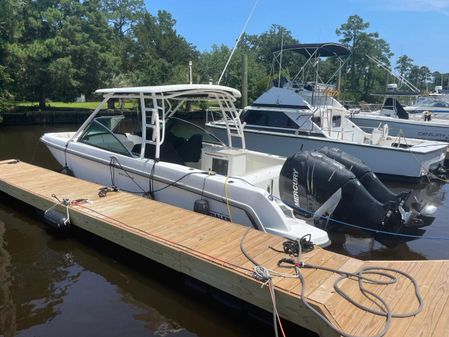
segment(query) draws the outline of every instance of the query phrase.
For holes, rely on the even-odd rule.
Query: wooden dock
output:
[[[271,312],[272,304],[267,287],[261,287],[261,283],[252,277],[253,266],[242,253],[239,247],[240,241],[246,230],[243,226],[238,225],[122,192],[113,192],[102,198],[97,195],[101,186],[24,163],[11,161],[0,161],[0,191],[42,210],[46,210],[56,203],[53,194],[62,199],[89,199],[92,203],[80,203],[69,206],[70,217],[72,224],[221,290]],[[409,336],[449,336],[449,261],[363,261],[317,248],[303,255],[302,261],[348,271],[355,271],[364,266],[381,266],[400,269],[409,273],[417,280],[424,302],[424,310],[412,318],[393,318],[392,324],[386,336],[402,337]],[[384,318],[362,311],[336,294],[333,285],[338,276],[329,272],[311,269],[302,269],[306,281],[305,296],[309,302],[340,329],[352,335],[369,336],[377,334],[383,326]],[[339,336],[309,310],[299,299],[301,285],[298,279],[274,277],[274,282],[278,312],[282,317],[317,333],[321,336]],[[249,254],[266,267],[288,273],[293,271],[277,267],[278,260],[288,256],[271,250],[269,246],[282,247],[282,238],[251,229],[245,241],[245,247]],[[399,278],[399,282],[393,286],[369,288],[386,300],[394,312],[408,312],[417,306],[412,285],[406,278]],[[355,281],[347,279],[342,282],[342,288],[354,298],[367,305]],[[65,207],[59,204],[58,209],[65,213]]]

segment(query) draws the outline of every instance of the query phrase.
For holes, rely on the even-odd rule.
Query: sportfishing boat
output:
[[[380,110],[374,111],[361,111],[356,113],[352,112],[349,115],[352,122],[367,132],[371,132],[380,126],[387,124],[389,129],[389,134],[401,138],[406,137],[449,142],[449,120],[438,118],[441,114],[435,114],[427,112],[423,113],[411,113],[406,110],[399,101],[399,97],[409,97],[417,94],[409,92],[398,91],[396,84],[389,84],[387,92],[372,94],[378,96],[384,96],[384,101]]]
[[[447,149],[447,143],[406,138],[390,135],[388,125],[383,125],[369,133],[365,132],[348,118],[348,111],[335,97],[338,93],[338,86],[322,83],[300,80],[301,76],[299,72],[292,81],[280,78],[275,85],[256,100],[240,114],[239,123],[243,124],[247,149],[285,156],[289,156],[301,150],[315,150],[325,147],[335,147],[363,161],[376,173],[391,176],[398,176],[417,180],[443,165]],[[320,57],[339,56],[349,55],[350,51],[343,45],[327,43],[286,46],[277,53],[292,51],[309,58],[305,64],[312,64],[316,68],[315,79],[319,79],[318,69]],[[221,140],[226,141],[228,122],[218,119],[208,120],[206,126]],[[310,73],[303,67],[300,72]],[[339,70],[345,62],[341,61]],[[277,55],[278,60],[282,57]]]
[[[324,246],[330,242],[326,232],[314,226],[311,218],[308,224],[304,219],[296,217],[291,209],[279,199],[279,174],[286,158],[246,150],[240,123],[228,137],[240,139],[241,148],[222,145],[220,141],[199,127],[173,116],[191,105],[212,105],[224,115],[237,116],[234,102],[240,95],[239,91],[225,86],[193,84],[160,86],[102,89],[96,92],[104,95],[104,99],[77,132],[46,133],[40,138],[58,162],[77,177],[107,186],[113,186],[125,191],[141,194],[159,201],[182,207],[293,239],[300,238],[310,234],[312,242]],[[101,109],[110,100],[124,102],[134,101],[137,107],[135,115],[116,113]]]

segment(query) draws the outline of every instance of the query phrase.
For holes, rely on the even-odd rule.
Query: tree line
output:
[[[0,104],[12,99],[19,100],[38,101],[40,108],[44,108],[47,100],[72,101],[82,93],[91,98],[95,89],[103,87],[154,85],[189,82],[188,62],[193,61],[193,83],[217,82],[230,53],[230,48],[224,45],[213,45],[209,51],[201,52],[176,31],[174,18],[166,11],[151,13],[146,9],[143,0],[4,0],[0,3]],[[346,99],[369,101],[371,92],[385,89],[386,83],[393,81],[386,73],[371,62],[366,55],[374,56],[379,59],[422,90],[439,84],[447,74],[431,71],[428,67],[415,65],[410,57],[402,54],[394,67],[389,63],[393,54],[388,43],[375,32],[368,32],[369,24],[355,14],[335,30],[340,42],[346,44],[353,53],[343,69],[342,88]],[[250,99],[254,99],[269,87],[278,74],[273,67],[273,50],[283,45],[300,43],[289,30],[279,25],[272,25],[267,31],[257,35],[244,34],[237,50],[220,84],[241,88],[241,56],[245,53],[248,57],[248,91]],[[283,58],[282,75],[291,76],[299,70],[304,59],[286,54]],[[334,73],[338,64],[330,59],[322,62],[321,69],[324,75]]]

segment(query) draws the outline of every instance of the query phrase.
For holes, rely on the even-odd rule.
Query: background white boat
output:
[[[279,88],[273,87],[255,101],[252,106],[247,107],[240,116],[240,122],[244,124],[245,139],[247,148],[283,156],[289,156],[301,150],[315,150],[325,146],[337,148],[364,161],[373,171],[380,174],[418,179],[428,174],[431,170],[443,165],[447,149],[446,143],[390,136],[387,127],[377,128],[371,133],[366,133],[356,125],[347,117],[348,111],[334,98],[326,95],[321,91],[310,92],[306,88],[287,84],[287,87]],[[207,127],[219,138],[226,142],[226,125],[224,121],[208,121]],[[308,101],[313,98],[316,105],[312,106]]]
[[[429,96],[419,97],[417,101],[414,105],[404,107],[405,111],[411,114],[422,114],[427,111],[432,113],[433,118],[444,119],[449,119],[449,97],[445,95],[446,96]]]
[[[406,137],[432,140],[449,142],[449,120],[438,118],[440,114],[409,113],[401,104],[398,99],[405,96],[417,96],[412,92],[405,92],[397,91],[396,86],[389,85],[388,92],[373,94],[377,96],[385,96],[383,104],[380,110],[374,111],[362,111],[355,113],[351,112],[349,116],[351,120],[365,131],[370,132],[375,129],[384,124],[388,125],[390,135],[400,137]]]
[[[388,126],[374,129],[371,133],[366,133],[347,117],[348,110],[333,97],[338,94],[340,87],[339,82],[341,70],[351,52],[346,46],[334,43],[315,43],[284,46],[274,52],[274,62],[279,64],[279,76],[274,86],[261,96],[240,115],[239,123],[243,123],[246,137],[246,146],[250,149],[289,157],[300,150],[316,150],[324,146],[337,148],[364,161],[374,172],[386,175],[419,179],[444,163],[448,144],[393,136],[389,135]],[[281,77],[282,57],[288,51],[307,58],[301,68],[291,81]],[[339,66],[336,72],[324,84],[320,75],[320,59],[332,57]],[[206,124],[221,140],[226,141],[225,131],[228,125],[226,121],[218,121],[212,120]],[[338,79],[336,86],[328,84],[334,78]],[[311,76],[313,81],[306,81]]]

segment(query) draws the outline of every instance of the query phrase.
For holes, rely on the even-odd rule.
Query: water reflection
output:
[[[73,336],[104,335],[105,329],[118,335],[125,335],[142,336],[148,336],[148,332],[156,336],[165,336],[185,330],[176,321],[166,318],[155,309],[142,303],[138,294],[147,290],[148,284],[139,282],[125,273],[117,273],[117,265],[109,265],[102,259],[89,255],[72,240],[61,240],[48,236],[40,224],[25,222],[26,218],[16,217],[11,213],[0,210],[0,255],[1,331],[5,337],[34,335],[41,336]],[[117,285],[125,283],[125,290]],[[130,294],[129,288],[134,289]]]
[[[177,274],[158,269],[150,262],[135,261],[135,256],[103,248],[93,238],[78,235],[64,240],[49,236],[41,223],[8,207],[0,197],[0,336],[56,336],[74,337],[83,336],[210,336],[272,336],[272,330],[251,329],[243,325],[243,319],[236,319],[231,315],[224,315],[219,306],[214,309],[190,295]],[[127,268],[127,264],[140,266],[138,270]],[[118,256],[119,262],[113,259]]]
[[[12,337],[16,335],[16,308],[12,297],[11,288],[12,281],[10,271],[12,267],[11,256],[6,249],[5,231],[6,231],[4,222],[0,220],[0,330],[5,337]]]
[[[32,326],[45,323],[52,320],[59,314],[58,307],[62,302],[68,291],[69,285],[76,281],[77,275],[70,269],[73,265],[69,255],[59,255],[47,247],[48,239],[42,237],[40,228],[32,226],[13,214],[0,209],[0,221],[3,232],[1,236],[3,241],[2,257],[8,257],[0,265],[4,272],[3,277],[6,281],[1,283],[7,288],[8,295],[13,299],[14,307],[12,316],[15,317],[14,328],[9,329],[18,331],[27,329]]]
[[[444,259],[449,258],[449,227],[447,223],[449,212],[449,203],[446,197],[447,191],[449,185],[440,181],[433,181],[414,185],[410,185],[387,182],[385,184],[395,192],[411,191],[407,204],[408,207],[420,208],[426,205],[432,205],[436,207],[436,212],[431,217],[423,217],[426,227],[416,228],[403,226],[396,228],[384,229],[399,235],[388,235],[378,234],[341,226],[334,226],[331,231],[330,236],[332,243],[330,250],[362,259],[392,260],[397,259],[409,260],[436,259]]]
[[[51,156],[46,148],[39,140],[43,133],[51,131],[53,132],[72,131],[78,127],[71,125],[63,125],[47,126],[43,125],[23,126],[2,126],[0,123],[0,160],[9,159],[18,159],[51,169],[59,169],[60,167],[56,160]]]

